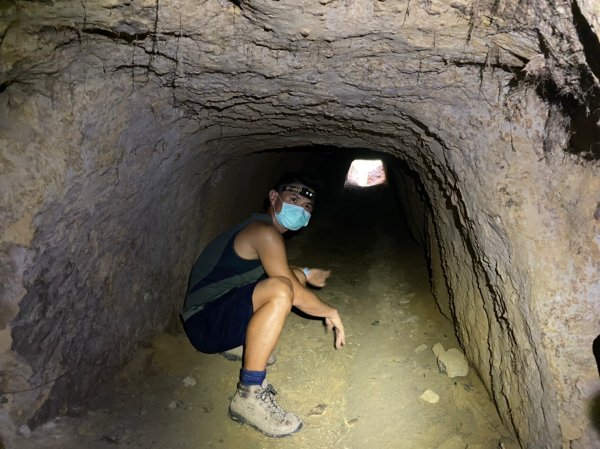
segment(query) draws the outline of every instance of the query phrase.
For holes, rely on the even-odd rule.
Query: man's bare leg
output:
[[[274,399],[275,391],[265,380],[267,361],[279,338],[286,319],[291,309],[293,301],[293,295],[292,284],[287,278],[273,277],[260,282],[256,286],[252,297],[254,313],[249,323],[246,333],[246,346],[243,367],[237,391],[230,404],[229,413],[232,419],[249,424],[267,435],[275,437],[287,436],[301,429],[303,423],[297,415],[285,412]],[[258,386],[259,379],[264,380]],[[244,379],[250,380],[244,384]]]
[[[278,277],[266,279],[258,283],[254,290],[252,298],[254,313],[249,323],[246,333],[246,339],[243,368],[252,371],[262,371],[266,369],[268,359],[279,338],[288,314],[291,310],[293,299],[292,283],[286,278]]]
[[[273,295],[273,290],[278,288],[281,286],[273,285],[266,286],[262,283],[271,280],[268,279],[258,284],[254,291],[253,300],[254,311],[256,315],[257,308],[257,304],[263,304],[268,301]],[[235,361],[243,359],[243,346],[240,346],[228,351],[221,353],[229,360]],[[303,271],[299,268],[293,266],[292,270],[298,281],[301,285],[306,286],[306,277]],[[269,366],[275,363],[276,359],[272,351],[268,357],[267,366]],[[282,280],[281,288],[288,284],[286,278],[275,278]],[[257,292],[260,286],[263,291]],[[288,287],[291,289],[291,282]],[[250,369],[252,368],[247,368],[244,364],[244,368]],[[248,343],[248,334],[246,339]],[[266,301],[262,298],[266,297]]]

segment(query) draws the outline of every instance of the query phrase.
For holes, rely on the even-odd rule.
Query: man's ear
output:
[[[270,190],[268,197],[269,197],[269,201],[272,207],[275,208],[275,203],[278,198],[278,193],[277,191],[272,189],[273,190]]]

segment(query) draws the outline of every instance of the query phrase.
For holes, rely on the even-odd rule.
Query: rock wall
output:
[[[361,0],[307,2],[277,1],[113,1],[86,2],[66,0],[49,3],[15,1],[0,8],[0,231],[0,335],[3,432],[27,422],[34,424],[77,404],[120,365],[140,342],[175,319],[191,264],[203,242],[239,212],[226,203],[230,193],[221,183],[234,177],[235,199],[248,197],[248,209],[263,198],[264,191],[242,191],[246,185],[268,186],[283,165],[295,166],[304,159],[299,153],[247,156],[263,150],[330,145],[352,151],[372,148],[400,161],[417,179],[419,199],[408,200],[425,211],[421,238],[430,249],[434,285],[473,366],[477,369],[504,418],[525,448],[589,448],[598,438],[586,412],[599,387],[590,344],[600,328],[600,222],[594,218],[600,191],[597,134],[598,71],[593,56],[597,46],[599,7],[592,1],[471,2],[465,1],[392,2]]]

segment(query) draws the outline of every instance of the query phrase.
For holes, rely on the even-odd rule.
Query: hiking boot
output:
[[[224,356],[227,360],[234,361],[242,361],[244,348],[243,346],[238,346],[238,347],[219,353]],[[273,365],[276,361],[276,357],[271,353],[267,362],[267,366]]]
[[[283,437],[288,436],[300,430],[303,424],[299,417],[292,413],[288,413],[279,406],[274,398],[276,392],[272,385],[268,384],[266,378],[261,385],[257,385],[245,386],[238,383],[237,391],[230,403],[229,410],[229,415],[233,420],[248,424],[270,437]]]

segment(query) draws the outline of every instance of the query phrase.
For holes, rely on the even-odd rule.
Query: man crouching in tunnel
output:
[[[271,354],[277,343],[292,305],[310,316],[323,318],[328,329],[335,331],[335,348],[340,349],[345,343],[344,328],[337,310],[324,303],[307,286],[323,287],[331,272],[320,269],[291,267],[288,262],[282,234],[289,230],[296,231],[307,225],[315,204],[316,194],[313,184],[302,175],[289,173],[283,176],[268,195],[269,206],[265,214],[255,214],[249,219],[217,237],[202,253],[193,266],[182,317],[186,334],[196,349],[205,353],[215,353],[234,350],[224,355],[240,353],[243,347],[242,367],[236,392],[229,406],[229,414],[232,419],[249,424],[270,437],[288,436],[302,428],[302,421],[297,415],[285,412],[274,399],[275,390],[266,380],[266,365],[274,360]]]

